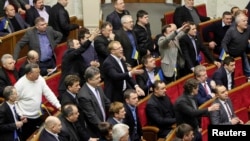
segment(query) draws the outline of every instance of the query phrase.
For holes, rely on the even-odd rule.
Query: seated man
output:
[[[29,51],[28,51],[27,55],[27,59],[22,65],[19,70],[19,77],[22,77],[25,73],[25,66],[30,63],[38,63],[39,61],[39,55],[35,50],[31,50]]]
[[[185,4],[186,5],[181,6],[176,8],[174,14],[174,22],[178,28],[182,26],[184,22],[191,21],[195,23],[197,25],[202,22],[210,20],[210,18],[209,17],[201,16],[198,12],[194,6],[194,0],[184,0]]]
[[[44,124],[44,128],[41,132],[40,136],[39,137],[39,141],[60,141],[60,139],[58,135],[58,132],[59,134],[62,128],[61,122],[57,117],[53,116],[48,116],[50,117],[47,117]]]
[[[215,92],[216,96],[217,97],[213,103],[219,103],[220,105],[220,107],[218,111],[212,111],[210,114],[210,116],[211,124],[218,125],[230,125],[243,124],[243,121],[238,118],[235,114],[233,107],[232,102],[228,96],[228,92],[225,86],[221,85],[217,85],[215,88]]]
[[[197,98],[197,102],[198,106],[202,105],[204,103],[215,96],[214,95],[213,89],[214,89],[216,85],[214,81],[207,77],[206,67],[201,65],[199,65],[194,68],[194,75],[195,79],[196,79],[200,82],[198,88],[198,93],[196,97]]]
[[[176,136],[173,141],[193,141],[194,136],[193,133],[194,135],[193,129],[189,124],[183,123],[184,124],[179,124],[181,125],[177,126],[176,133],[175,131]]]
[[[235,61],[233,57],[227,56],[229,57],[226,57],[223,61],[223,66],[222,66],[214,72],[212,79],[214,80],[217,85],[224,85],[227,89],[228,90],[232,90],[230,89],[234,88],[234,75],[235,65]]]
[[[1,58],[2,67],[0,67],[0,97],[3,97],[3,91],[5,87],[11,85],[9,86],[13,85],[12,86],[16,83],[16,81],[19,79],[17,70],[15,68],[15,61],[12,56],[11,54],[4,54]]]
[[[173,105],[170,100],[170,98],[165,94],[166,92],[165,86],[166,88],[166,86],[164,82],[158,80],[154,83],[153,87],[153,91],[154,91],[152,95],[147,103],[146,108],[146,114],[150,125],[153,125],[159,128],[158,137],[161,138],[165,138],[168,134],[172,128],[172,125],[176,123],[175,113],[174,112]]]
[[[129,141],[129,126],[128,126],[125,124],[120,123],[115,125],[114,125],[112,129],[112,141]]]
[[[155,74],[156,76],[160,69],[159,67],[156,67],[155,61],[155,57],[154,59],[151,55],[147,55],[143,56],[141,61],[142,61],[143,68],[144,72],[142,74],[138,75],[136,75],[136,81],[140,87],[141,88],[144,90],[145,95],[147,95],[153,92],[152,85],[154,84],[155,80]]]
[[[111,125],[115,126],[114,125],[118,123],[123,123],[123,119],[125,118],[125,114],[126,114],[123,103],[117,101],[115,102],[114,102],[110,104],[109,113],[109,118],[107,119],[107,123],[108,121]]]
[[[108,122],[102,122],[98,124],[98,128],[100,132],[101,136],[99,137],[99,141],[112,141],[112,128],[113,126]]]
[[[232,16],[230,12],[226,11],[225,11],[222,16],[222,20],[217,21],[219,22],[214,22],[214,23],[204,28],[202,32],[203,33],[202,37],[203,36],[204,41],[209,42],[209,48],[214,50],[213,51],[213,52],[219,55],[220,55],[222,49],[221,46],[221,42],[224,37],[224,36],[226,32],[229,28],[232,22]],[[213,35],[213,37],[210,36],[211,32]]]
[[[30,25],[26,23],[19,13],[16,13],[15,10],[14,6],[10,5],[7,5],[5,8],[5,16],[1,19],[0,26],[0,36],[3,36],[8,34],[11,33],[24,29],[30,26]]]

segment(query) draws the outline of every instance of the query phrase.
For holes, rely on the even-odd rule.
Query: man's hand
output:
[[[143,73],[145,71],[142,69],[133,69],[130,71],[131,75],[138,75]]]
[[[209,43],[209,48],[214,49],[216,45],[217,47],[217,44],[213,41],[212,41],[210,42]]]
[[[214,111],[219,110],[220,104],[218,103],[214,103],[216,104],[213,104],[209,107],[208,108],[209,113],[210,111]]]
[[[138,96],[145,96],[145,94],[143,90],[137,85],[136,84],[135,89],[136,91]]]
[[[18,8],[18,13],[21,14],[25,14],[27,12],[21,8]]]
[[[18,121],[14,124],[16,124],[16,128],[18,129],[22,127],[23,126],[23,122],[22,121]]]
[[[214,61],[214,64],[218,67],[216,68],[220,68],[221,64],[220,62],[216,61]]]
[[[98,67],[100,66],[100,63],[99,62],[94,60],[95,61],[91,61],[90,64],[91,66]]]
[[[93,41],[95,38],[96,37],[100,34],[100,31],[97,27],[91,34],[91,35],[88,40],[91,41]]]
[[[28,10],[32,7],[28,4],[25,4],[25,9]]]
[[[115,37],[115,34],[113,32],[109,34],[109,39],[113,41]]]

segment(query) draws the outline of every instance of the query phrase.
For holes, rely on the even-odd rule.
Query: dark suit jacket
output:
[[[39,38],[37,34],[38,30],[34,27],[34,28],[29,29],[25,34],[19,41],[16,45],[15,49],[14,50],[14,59],[17,60],[19,56],[21,49],[27,44],[28,44],[29,50],[34,50],[38,52],[40,57],[41,55],[40,46],[39,42]],[[46,31],[52,50],[54,50],[54,49],[61,40],[62,36],[62,34],[61,33],[54,30],[53,29],[53,28],[48,26],[46,30]]]
[[[124,107],[126,112],[125,117],[123,123],[129,126],[129,131],[130,139],[131,141],[134,140],[135,126],[136,126],[137,132],[136,130],[138,137],[139,135],[139,139],[142,135],[142,129],[139,117],[137,113],[137,107],[135,111],[136,112],[137,126],[135,125],[135,120],[134,120],[132,112],[129,107],[126,103],[124,103]]]
[[[122,26],[121,22],[121,18],[122,16],[120,18],[117,12],[115,11],[113,11],[113,12],[109,14],[106,18],[106,21],[110,22],[112,24],[113,28],[113,30],[119,30]],[[127,15],[131,14],[128,12],[130,11],[124,10],[122,15]]]
[[[75,123],[73,123],[69,122],[63,115],[59,115],[59,118],[61,122],[62,126],[61,132],[57,135],[59,135],[61,140],[64,141],[88,141],[89,139],[89,134],[88,136],[85,129],[84,131],[81,127],[81,126],[77,120]]]
[[[37,17],[41,17],[40,16],[37,10],[34,6],[30,6],[32,7],[26,11],[26,19],[27,23],[31,26],[33,26],[36,24],[34,22]],[[50,14],[51,7],[47,5],[45,5],[45,9],[48,14]]]
[[[0,3],[0,17],[6,16],[5,15],[4,7],[5,3],[5,0],[1,0]],[[15,7],[20,8],[21,7],[17,0],[8,0],[11,5],[12,3]]]
[[[91,138],[92,137],[99,137],[100,135],[100,133],[98,131],[98,124],[103,121],[103,116],[97,100],[94,94],[91,90],[87,85],[86,83],[85,83],[80,90],[77,96],[79,101],[80,110],[80,114],[82,114],[84,115],[86,120],[87,128],[89,130]],[[104,109],[105,110],[107,110],[109,108],[110,102],[108,98],[105,95],[101,87],[96,88],[98,89],[102,101],[102,105]]]
[[[130,77],[125,63],[122,59],[121,61],[125,72],[123,73],[118,63],[113,56],[109,55],[105,60],[103,64],[103,70],[105,87],[104,88],[105,93],[107,96],[111,101],[111,102],[116,101],[124,102],[123,93],[123,83],[125,79],[127,85],[127,89],[128,88],[134,87],[136,83],[135,84],[135,80],[131,77]]]
[[[125,57],[126,57],[126,62],[130,64],[133,68],[134,67],[139,64],[137,62],[135,59],[132,59],[133,47],[131,44],[131,41],[130,41],[128,36],[125,30],[124,29],[120,29],[115,32],[115,40],[119,41],[121,44],[123,48],[123,52]],[[139,52],[139,59],[140,57],[140,52],[141,52],[139,48],[138,47],[138,46],[136,38],[134,31],[131,31],[132,34],[134,38],[137,51]]]
[[[218,125],[231,125],[231,121],[230,123],[227,113],[227,112],[223,105],[225,104],[223,103],[221,103],[218,98],[212,103],[219,103],[220,105],[220,106],[219,110],[210,112],[210,118],[211,124]],[[233,106],[231,100],[229,99],[231,98],[227,99],[227,103],[233,115],[232,116],[232,117],[236,117],[235,113],[234,112]]]
[[[178,7],[175,9],[174,16],[174,22],[178,28],[182,26],[183,22],[192,21],[193,21],[193,19],[190,13],[188,7],[187,9],[185,5],[183,6]],[[193,7],[194,11],[195,10],[199,17],[201,22],[207,21],[211,19],[208,17],[201,16],[198,12],[196,8]]]
[[[207,94],[205,89],[202,83],[199,83],[198,90],[198,94],[196,95],[197,101],[198,106],[202,105],[204,103],[213,97],[209,94]],[[208,79],[206,80],[207,84],[207,87],[209,87],[212,93],[212,89],[210,84],[211,80],[212,79]]]
[[[55,136],[54,136],[48,132],[44,129],[41,131],[41,133],[39,137],[39,141],[58,141]],[[62,140],[59,138],[60,141],[64,141]]]
[[[110,42],[107,38],[102,35],[100,35],[96,37],[94,41],[94,46],[96,53],[97,53],[100,64],[100,68],[102,68],[102,65],[104,61],[109,54],[108,47],[108,45]]]
[[[182,50],[185,60],[185,65],[187,66],[184,68],[190,72],[191,68],[194,67],[200,63],[196,61],[196,55],[194,47],[192,41],[189,36],[190,35],[186,34],[178,41],[180,42],[180,46]],[[199,35],[199,34],[195,37],[196,49],[198,54],[199,54],[201,50],[203,53],[210,62],[214,62],[214,58],[213,57],[210,53],[207,47],[203,46],[202,41]],[[204,59],[206,58],[201,58]]]
[[[158,134],[159,137],[166,137],[166,136],[170,131],[172,128],[171,126],[176,123],[176,120],[172,104],[169,97],[168,96],[162,97],[157,97],[153,94],[147,103],[146,108],[146,114],[150,125],[152,125],[157,126],[160,130]]]
[[[27,59],[21,66],[19,69],[18,73],[19,77],[23,77],[21,76],[25,75],[25,67],[28,63]]]
[[[212,24],[207,26],[208,27],[203,28],[203,31],[202,32],[204,41],[208,42],[212,41],[216,41],[215,42],[217,45],[214,50],[215,53],[220,54],[221,50],[221,42],[224,37],[224,36],[226,32],[229,28],[231,26],[226,26],[222,27],[222,20],[221,20],[219,21],[218,21]],[[213,39],[210,35],[210,32],[213,33]]]
[[[14,131],[16,130],[16,126],[14,117],[11,110],[9,106],[5,101],[4,104],[3,102],[1,106],[0,104],[0,137],[2,141],[14,141]],[[19,130],[17,130],[18,134],[20,133]]]
[[[149,94],[153,91],[149,91],[149,89],[152,88],[152,84],[153,85],[151,81],[150,83],[150,79],[149,76],[145,67],[143,67],[144,72],[142,74],[138,75],[136,75],[136,81],[137,83],[140,87],[141,88],[144,90],[145,95]],[[156,67],[154,70],[154,74],[155,76],[158,72],[160,68]],[[151,85],[146,85],[149,84]]]
[[[220,68],[215,71],[212,77],[212,79],[216,82],[217,86],[218,84],[220,85],[224,85],[228,90],[228,84],[227,73],[224,67],[222,65]],[[234,88],[234,71],[231,75],[232,80],[232,84],[231,88]]]
[[[3,97],[3,91],[6,86],[12,85],[10,80],[5,69],[2,67],[0,67],[0,97]],[[13,72],[16,79],[17,81],[19,79],[18,75],[18,71],[17,73],[16,68]]]
[[[8,17],[5,16],[5,18],[4,16],[2,20],[1,18],[1,22],[0,24],[4,24],[2,25],[4,26],[7,20],[9,24],[8,25],[6,28],[5,30],[5,28],[0,30],[1,34],[0,32],[1,36],[3,34],[7,34],[12,33],[20,30],[16,30],[13,26],[13,25]],[[14,17],[12,18],[15,18],[17,22],[21,29],[21,30],[24,29],[28,27],[30,27],[30,25],[24,21],[24,20],[19,13],[16,13]]]
[[[57,3],[51,9],[49,19],[49,25],[51,26],[57,31],[61,32],[63,35],[62,42],[67,41],[67,37],[68,37],[70,31],[78,28],[79,26],[76,24],[70,24],[70,20],[68,12],[61,4]]]
[[[61,106],[62,105],[66,105],[64,104],[71,103],[77,105],[78,105],[78,103],[74,97],[66,90],[65,92],[61,94],[60,99]]]
[[[108,122],[113,126],[118,123],[111,115],[109,118],[108,116],[107,122]]]
[[[64,80],[66,76],[70,74],[74,74],[79,76],[81,80],[80,85],[83,85],[84,81],[84,74],[85,68],[83,62],[83,60],[81,55],[90,45],[91,43],[88,39],[81,47],[77,49],[73,48],[70,48],[66,50],[63,56],[62,63],[61,68],[62,66],[62,74],[60,80],[59,87],[59,91],[65,91],[66,89],[65,85],[64,84]]]
[[[198,127],[200,127],[200,117],[206,115],[208,116],[208,109],[198,109],[194,108],[193,104],[192,104],[190,95],[186,94],[181,95],[176,101],[174,105],[174,109],[176,117],[176,121],[177,125],[179,125],[183,123],[186,123],[192,126],[195,131],[198,131]]]

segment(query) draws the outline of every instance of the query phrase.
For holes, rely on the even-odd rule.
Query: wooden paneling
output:
[[[125,3],[139,3],[139,0],[124,0]]]
[[[165,3],[165,0],[139,0],[140,3]]]

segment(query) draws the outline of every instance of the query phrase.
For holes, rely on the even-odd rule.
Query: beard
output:
[[[42,10],[43,10],[44,6],[45,5],[41,5],[39,9]]]

